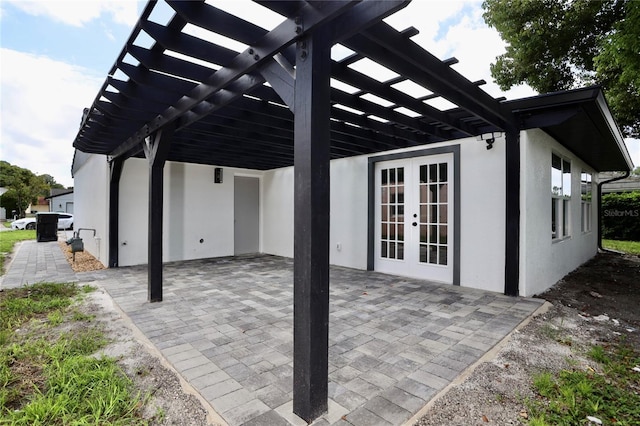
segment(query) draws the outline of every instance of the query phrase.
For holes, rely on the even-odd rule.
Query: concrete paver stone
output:
[[[244,256],[168,263],[164,265],[163,303],[147,303],[147,266],[125,267],[74,274],[56,242],[39,243],[27,241],[20,244],[0,283],[0,288],[11,288],[40,281],[59,282],[91,282],[104,288],[130,320],[156,347],[173,366],[211,405],[231,425],[305,425],[304,421],[292,413],[293,379],[293,260],[267,255]],[[499,342],[542,304],[541,300],[509,297],[494,293],[339,267],[330,267],[329,412],[313,423],[317,425],[400,425],[421,409],[431,398]]]

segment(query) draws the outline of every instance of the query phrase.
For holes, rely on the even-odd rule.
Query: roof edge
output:
[[[518,99],[503,101],[504,106],[510,107],[515,115],[526,113],[541,113],[545,110],[576,106],[581,109],[588,105],[595,116],[589,115],[589,119],[593,125],[607,135],[610,142],[617,148],[629,172],[634,169],[634,165],[619,127],[616,122],[605,98],[602,86],[597,85],[581,88],[554,92]]]
[[[634,165],[620,129],[612,114],[601,87],[596,100],[597,106],[600,111],[605,122],[608,126],[613,137],[631,172],[634,168]]]

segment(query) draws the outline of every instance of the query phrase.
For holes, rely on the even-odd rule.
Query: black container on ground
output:
[[[57,241],[58,215],[57,213],[37,213],[36,216],[36,236],[37,242]]]

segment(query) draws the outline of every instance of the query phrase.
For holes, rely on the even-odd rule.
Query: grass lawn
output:
[[[11,253],[15,244],[20,241],[36,239],[36,230],[15,230],[13,231],[6,231],[0,232],[0,272],[4,274],[4,261],[7,254]]]
[[[607,249],[611,249],[631,254],[640,255],[640,241],[625,241],[611,240],[603,239],[602,244],[603,248]]]
[[[640,418],[640,394],[635,390],[640,384],[639,373],[634,370],[640,363],[640,353],[627,345],[623,341],[602,346],[593,346],[586,355],[593,361],[593,366],[561,371],[557,377],[545,371],[534,377],[533,384],[538,394],[538,398],[526,402],[531,415],[528,425],[532,426],[613,424],[620,425],[637,425]]]
[[[93,289],[72,284],[39,283],[31,286],[14,289],[7,289],[0,293],[0,424],[27,425],[140,425],[149,423],[140,417],[140,413],[146,398],[136,392],[132,382],[124,373],[113,358],[94,354],[109,342],[100,328],[94,324],[94,316],[81,311],[79,302],[84,294]]]

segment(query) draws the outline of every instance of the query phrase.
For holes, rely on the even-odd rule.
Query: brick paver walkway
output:
[[[292,337],[293,317],[292,259],[263,255],[169,263],[164,268],[164,302],[148,304],[146,266],[122,268],[75,274],[80,281],[96,280],[184,378],[195,388],[230,425],[300,425],[307,424],[292,413]],[[488,292],[332,266],[330,299],[329,412],[313,424],[320,425],[400,425],[413,416],[435,395],[485,354],[542,304],[540,300],[510,297]]]

